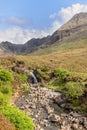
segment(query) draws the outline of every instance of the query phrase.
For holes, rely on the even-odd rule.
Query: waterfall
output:
[[[30,76],[33,78],[34,82],[34,83],[38,83],[38,81],[35,75],[31,70],[30,72]]]

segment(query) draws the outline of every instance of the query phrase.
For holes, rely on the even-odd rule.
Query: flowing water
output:
[[[18,98],[16,102],[16,106],[23,110],[28,114],[32,116],[33,119],[35,124],[36,124],[36,126],[35,130],[41,130],[42,127],[43,129],[44,130],[58,130],[59,126],[56,126],[56,124],[50,121],[49,116],[51,114],[58,114],[62,112],[61,108],[60,108],[54,103],[53,98],[58,97],[62,94],[53,91],[44,87],[40,87],[39,85],[34,85],[34,83],[31,87],[29,92],[28,95],[22,95]]]
[[[33,79],[34,83],[38,83],[38,81],[35,75],[32,71],[30,71],[30,75]]]
[[[73,130],[73,123],[74,121],[78,121],[78,118],[73,117],[73,116],[68,114],[68,115],[64,113],[62,108],[58,105],[56,101],[61,101],[62,97],[61,99],[62,95],[60,93],[56,92],[53,91],[53,90],[43,87],[42,87],[39,85],[37,80],[34,74],[32,72],[31,75],[34,79],[34,83],[36,83],[37,84],[33,84],[29,85],[31,86],[29,91],[28,94],[23,94],[19,96],[15,103],[15,104],[18,108],[24,111],[27,115],[31,116],[35,124],[35,130]],[[80,125],[83,129],[81,130],[86,130],[85,127],[84,128],[82,124]],[[79,120],[83,120],[83,118],[79,118]],[[80,130],[79,128],[78,130]]]

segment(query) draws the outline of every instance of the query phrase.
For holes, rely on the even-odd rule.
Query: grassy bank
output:
[[[13,71],[5,69],[4,67],[1,67],[0,72],[0,113],[4,114],[3,115],[3,116],[4,117],[0,116],[2,119],[3,117],[2,124],[0,121],[0,128],[2,128],[2,130],[17,130],[15,129],[20,130],[34,130],[34,125],[31,118],[29,117],[23,112],[17,108],[13,106],[10,105],[10,101],[12,97],[13,90],[17,89],[16,90],[17,92],[18,86],[17,88],[15,83],[15,89],[14,87],[13,89],[13,84],[16,79],[14,78],[17,77],[18,81],[16,81],[19,86],[20,86],[19,84],[23,82],[24,84],[25,80],[25,77],[22,77],[21,74],[15,74]],[[8,122],[8,127],[7,129],[5,124],[3,127],[4,119],[7,124]],[[20,80],[20,83],[19,82]]]

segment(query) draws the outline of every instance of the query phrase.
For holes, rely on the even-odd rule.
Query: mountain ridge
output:
[[[40,39],[40,38],[35,39],[35,38],[32,39],[28,41],[24,44],[14,44],[7,41],[5,42],[0,43],[0,55],[26,55],[30,53],[32,53],[39,49],[39,48],[43,49],[44,48],[50,47],[50,45],[55,44],[57,41],[57,43],[61,43],[65,41],[65,42],[72,41],[79,38],[79,37],[82,38],[87,37],[87,13],[80,13],[75,15],[74,14],[73,18],[72,18],[66,23],[62,26],[50,36],[45,37]]]

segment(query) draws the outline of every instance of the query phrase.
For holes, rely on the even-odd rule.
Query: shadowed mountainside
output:
[[[24,44],[13,44],[9,42],[4,42],[0,43],[0,55],[26,55],[36,51],[37,50],[45,48],[50,47],[50,45],[52,45],[56,43],[58,44],[61,43],[73,41],[80,38],[86,38],[87,36],[87,13],[78,13],[80,14],[76,14],[74,17],[61,27],[55,32],[54,32],[52,36],[48,36],[41,39],[39,38],[36,39],[34,38],[30,40]]]

